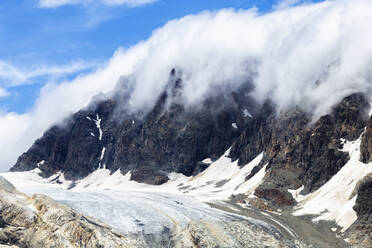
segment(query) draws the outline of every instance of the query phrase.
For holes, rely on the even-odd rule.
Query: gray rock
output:
[[[348,237],[350,243],[351,243],[356,247],[372,247],[372,196],[372,173],[363,178],[356,187],[355,192],[357,196],[356,202],[353,208],[355,211],[358,217],[357,219],[347,231],[345,236]]]

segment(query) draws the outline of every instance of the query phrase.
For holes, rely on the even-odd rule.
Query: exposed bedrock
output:
[[[369,118],[371,119],[369,119],[364,133],[362,137],[360,149],[361,153],[361,156],[360,161],[364,163],[367,163],[372,162],[372,117]]]
[[[357,194],[356,202],[353,208],[355,211],[358,217],[357,219],[347,231],[345,236],[348,237],[350,243],[358,247],[372,247],[372,196],[372,173],[366,176],[359,182],[354,191],[354,195]]]

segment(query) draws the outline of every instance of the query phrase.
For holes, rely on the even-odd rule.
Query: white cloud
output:
[[[5,89],[0,87],[0,98],[6,97],[10,95],[10,93]]]
[[[97,3],[97,1],[93,0],[39,0],[39,6],[43,8],[55,8],[66,5],[83,5],[88,6],[92,4]],[[129,7],[135,7],[139,6],[144,5],[158,1],[159,0],[99,0],[100,3],[108,6],[119,5],[125,5]]]
[[[241,11],[223,10],[216,12],[206,12],[172,21],[154,32],[151,38],[126,50],[119,49],[107,65],[88,75],[78,77],[72,81],[44,87],[36,104],[30,112],[22,115],[11,113],[0,114],[0,148],[1,168],[7,169],[14,163],[18,155],[29,147],[48,127],[88,104],[92,97],[101,92],[108,92],[113,89],[120,76],[129,76],[134,84],[134,90],[130,96],[135,108],[144,108],[152,105],[167,82],[170,70],[175,67],[182,68],[184,85],[185,104],[197,103],[216,87],[226,87],[233,88],[251,78],[256,88],[253,94],[258,100],[273,99],[281,109],[297,104],[301,104],[316,116],[326,113],[333,105],[352,92],[363,91],[371,96],[372,68],[372,33],[369,28],[372,21],[372,0],[339,0],[282,9],[261,16],[254,10]]]
[[[47,77],[57,79],[69,75],[73,74],[96,67],[98,63],[89,63],[81,61],[76,61],[71,63],[67,65],[57,65],[59,66],[42,65],[32,66],[26,69],[17,67],[8,62],[0,61],[0,85],[6,86],[6,87],[32,83],[33,79],[41,77]]]
[[[282,9],[288,8],[297,4],[301,2],[303,0],[282,0],[280,1],[279,1],[277,5],[274,6],[274,8],[279,10]]]

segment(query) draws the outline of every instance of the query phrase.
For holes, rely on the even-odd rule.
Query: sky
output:
[[[2,0],[0,6],[0,112],[8,112],[25,113],[32,108],[43,86],[48,83],[58,83],[66,80],[70,80],[80,74],[88,73],[106,62],[119,47],[129,47],[150,37],[153,30],[162,26],[170,20],[207,10],[218,10],[224,8],[245,9],[256,7],[262,12],[267,11],[278,5],[278,1],[266,0],[208,0],[204,1],[196,0],[41,0]]]
[[[124,89],[116,87],[118,82],[126,87],[130,103],[129,110],[144,111],[153,105],[168,81],[171,68],[178,68],[184,83],[183,100],[185,106],[195,106],[217,88],[233,89],[251,79],[254,86],[252,94],[258,101],[272,100],[278,105],[278,111],[297,105],[312,114],[314,120],[325,114],[346,95],[362,91],[372,98],[372,32],[370,28],[372,21],[372,0],[332,0],[318,1],[304,0],[262,1],[247,0],[27,0],[2,0],[0,7],[0,171],[9,169],[23,152],[52,125],[60,124],[73,113],[87,106],[94,96]]]

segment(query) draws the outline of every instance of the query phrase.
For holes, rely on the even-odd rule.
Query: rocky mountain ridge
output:
[[[106,168],[113,172],[120,170],[123,175],[131,171],[131,179],[138,182],[158,185],[169,181],[168,173],[172,172],[181,173],[187,176],[196,175],[208,167],[209,163],[202,162],[205,158],[218,159],[231,146],[229,156],[241,166],[247,164],[263,151],[264,157],[260,164],[253,169],[247,180],[251,178],[266,164],[266,173],[262,183],[256,189],[253,195],[264,200],[269,209],[291,209],[297,202],[287,190],[303,187],[302,194],[314,192],[328,181],[346,164],[350,157],[347,152],[342,151],[343,140],[355,140],[363,134],[361,146],[361,161],[366,163],[371,161],[372,143],[372,120],[367,121],[370,105],[364,94],[356,93],[345,98],[327,114],[314,121],[307,112],[297,107],[278,113],[274,103],[267,101],[263,104],[258,104],[249,94],[251,89],[249,85],[227,92],[221,91],[206,98],[202,104],[192,109],[185,107],[182,103],[182,81],[173,69],[170,75],[169,83],[151,110],[141,115],[132,112],[122,106],[129,103],[126,94],[117,94],[113,98],[104,100],[74,114],[65,125],[52,127],[26,152],[21,155],[10,171],[25,171],[39,168],[46,178],[61,171],[66,179],[75,180],[83,178],[99,168]],[[355,230],[370,230],[371,226],[370,184],[368,179],[357,190],[358,196],[355,208],[358,214],[358,220],[354,226]],[[118,119],[118,108],[121,112]]]

